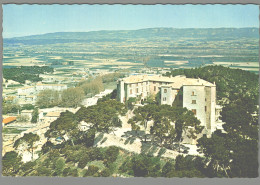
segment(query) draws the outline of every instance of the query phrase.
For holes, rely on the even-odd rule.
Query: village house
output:
[[[220,107],[216,108],[216,87],[215,83],[211,83],[202,79],[187,78],[184,76],[167,77],[159,75],[133,75],[119,80],[117,86],[117,96],[118,100],[122,103],[126,102],[129,98],[134,97],[138,97],[142,99],[146,99],[150,95],[156,95],[158,92],[160,96],[160,103],[165,104],[172,105],[177,102],[181,102],[182,106],[193,112],[197,118],[201,121],[201,125],[205,127],[202,134],[209,136],[216,130],[216,119],[219,119],[219,108]],[[217,117],[216,116],[216,110],[218,115]]]
[[[15,122],[17,117],[13,116],[9,117],[7,117],[3,119],[2,123],[2,127],[3,127],[8,124]]]
[[[67,85],[63,84],[45,84],[39,83],[37,84],[36,85],[36,91],[39,91],[37,92],[44,90],[50,89],[51,90],[61,91],[67,89]]]
[[[21,116],[29,118],[27,119],[30,120],[32,119],[32,116],[33,110],[22,110],[21,112]]]

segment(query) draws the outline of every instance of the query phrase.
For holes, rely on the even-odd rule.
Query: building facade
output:
[[[201,121],[201,125],[205,127],[202,133],[210,136],[216,129],[216,85],[201,79],[187,78],[184,76],[166,77],[159,75],[134,75],[119,80],[117,86],[117,97],[119,102],[123,103],[132,97],[139,97],[143,99],[150,95],[155,95],[160,92],[160,103],[163,104],[173,105],[175,103],[179,101],[183,107],[185,107],[193,112],[197,118]]]

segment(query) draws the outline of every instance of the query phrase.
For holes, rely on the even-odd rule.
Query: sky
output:
[[[236,28],[247,27],[259,27],[259,5],[21,5],[7,4],[3,6],[3,38],[8,38],[57,32],[82,32],[104,30],[133,30],[145,28],[165,27],[180,28],[209,28],[232,27]]]

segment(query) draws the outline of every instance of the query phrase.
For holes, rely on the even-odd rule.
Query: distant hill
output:
[[[155,39],[170,40],[174,39],[176,40],[186,38],[200,40],[231,40],[241,38],[259,38],[259,33],[258,28],[187,28],[183,29],[173,28],[146,28],[148,29],[130,30],[104,31],[78,32],[62,32],[50,33],[39,35],[11,38],[7,38],[3,40],[4,44],[26,44],[30,45],[45,44],[61,43],[82,42],[103,42],[107,41],[118,42],[134,39]]]

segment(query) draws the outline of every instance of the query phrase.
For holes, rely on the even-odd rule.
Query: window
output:
[[[148,82],[145,83],[148,85]]]
[[[132,84],[129,84],[130,89],[132,86]]]
[[[164,93],[167,93],[167,89],[164,89]]]
[[[195,92],[193,90],[192,92],[192,96],[195,96]]]
[[[136,88],[136,93],[138,93],[138,88]]]
[[[166,97],[165,98],[164,96],[163,101],[166,101]]]
[[[192,111],[196,116],[196,109],[192,109]]]
[[[205,101],[207,101],[207,98],[205,98]]]
[[[192,104],[196,104],[196,100],[192,100]]]
[[[156,86],[154,86],[154,91],[156,91]]]
[[[205,113],[207,110],[207,106],[205,106]]]
[[[130,89],[130,96],[132,93],[132,89]]]
[[[142,88],[142,93],[143,91],[143,86]]]

